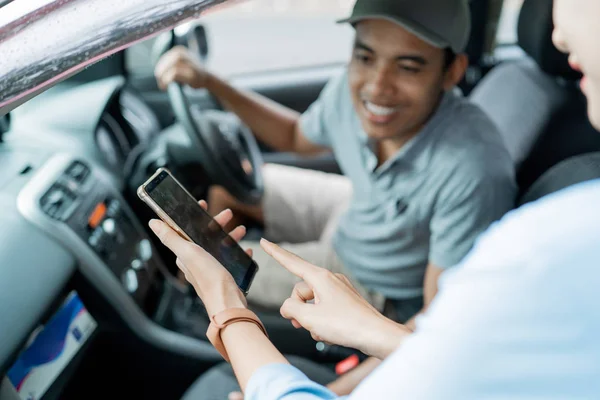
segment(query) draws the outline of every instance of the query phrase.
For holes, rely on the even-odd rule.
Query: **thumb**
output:
[[[293,298],[288,298],[283,304],[280,310],[281,316],[287,319],[294,321],[306,330],[310,330],[312,325],[311,322],[311,316],[313,312],[312,308],[315,306],[312,304],[308,304],[297,299]],[[299,326],[293,325],[297,328]]]
[[[194,245],[184,239],[165,223],[160,220],[154,219],[148,222],[151,229],[164,245],[168,248],[185,263],[186,259],[188,262],[190,258],[195,256],[193,251]]]

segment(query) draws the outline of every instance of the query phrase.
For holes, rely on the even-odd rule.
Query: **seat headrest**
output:
[[[576,80],[581,78],[581,74],[570,67],[568,63],[568,56],[560,52],[554,45],[552,41],[552,33],[554,27],[552,13],[553,0],[525,0],[520,13],[518,25],[518,39],[520,47],[535,60],[542,70],[551,75],[562,77],[569,80]]]

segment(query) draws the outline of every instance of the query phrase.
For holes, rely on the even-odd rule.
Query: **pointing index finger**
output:
[[[322,269],[310,263],[298,256],[262,238],[260,243],[265,252],[275,259],[276,261],[293,274],[307,282],[312,286],[319,281],[314,277]]]

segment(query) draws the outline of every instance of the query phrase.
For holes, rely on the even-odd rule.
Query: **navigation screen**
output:
[[[86,309],[76,292],[72,291],[59,309],[46,324],[39,327],[35,330],[26,347],[8,372],[7,376],[23,400],[36,400],[41,398],[91,335],[97,326],[96,322]]]

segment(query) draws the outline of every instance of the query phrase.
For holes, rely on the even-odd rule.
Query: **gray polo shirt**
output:
[[[515,205],[516,188],[513,162],[497,129],[484,112],[453,91],[445,94],[436,112],[420,133],[410,141],[392,158],[378,168],[377,158],[352,104],[346,72],[328,82],[317,101],[302,115],[301,124],[304,135],[312,142],[332,149],[343,172],[353,183],[353,196],[348,209],[341,217],[333,242],[336,252],[346,267],[363,285],[378,292],[391,299],[405,299],[420,296],[423,291],[424,273],[429,262],[443,269],[454,266],[467,254],[480,234]]]

